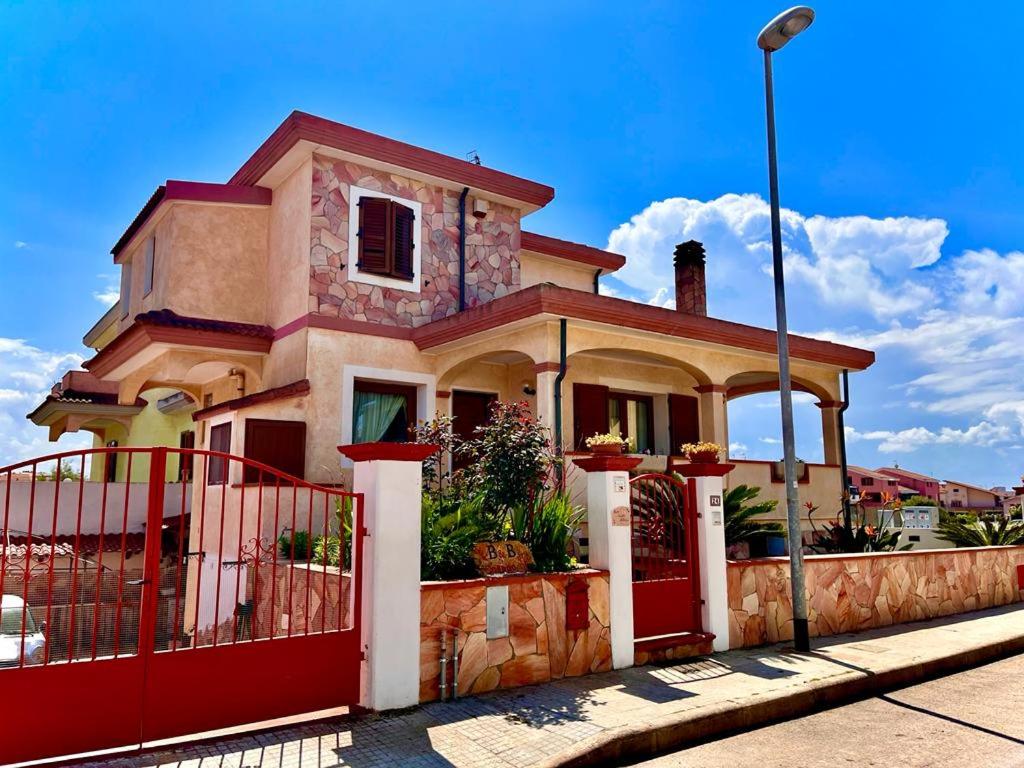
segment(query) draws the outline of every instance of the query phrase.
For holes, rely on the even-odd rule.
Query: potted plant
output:
[[[619,433],[605,433],[603,434],[596,434],[586,439],[585,443],[588,449],[595,454],[602,455],[618,455],[623,453],[626,442]]]
[[[696,464],[715,464],[719,462],[722,450],[722,447],[717,444],[709,442],[699,442],[697,443],[687,443],[680,446],[680,451],[685,458],[691,463]]]

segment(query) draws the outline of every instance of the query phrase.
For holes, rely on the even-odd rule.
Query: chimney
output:
[[[676,246],[674,253],[676,308],[681,313],[703,316],[707,315],[705,272],[705,251],[701,242],[691,240]]]

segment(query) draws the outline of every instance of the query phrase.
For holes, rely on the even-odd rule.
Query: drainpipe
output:
[[[567,356],[566,352],[567,342],[567,318],[561,318],[559,322],[559,370],[554,383],[554,402],[555,406],[554,421],[554,428],[556,444],[556,454],[559,458],[563,457],[562,394],[562,384],[566,374],[567,364]],[[564,492],[565,470],[563,461],[559,471],[559,490]]]
[[[466,299],[465,295],[466,283],[466,201],[469,191],[469,187],[464,187],[459,198],[459,263],[458,308],[460,312],[465,310],[466,306]]]
[[[839,434],[839,447],[841,470],[841,478],[843,493],[842,497],[844,521],[847,532],[851,532],[852,524],[852,515],[849,496],[848,469],[845,436],[844,413],[849,406],[848,369],[844,369],[842,374],[843,388],[843,398],[841,407],[838,409],[837,418]]]
[[[599,294],[599,279],[603,271],[602,269],[598,269],[595,273],[593,283],[593,291],[594,295]]]

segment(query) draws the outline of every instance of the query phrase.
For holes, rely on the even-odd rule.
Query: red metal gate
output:
[[[671,476],[659,474],[644,474],[630,480],[632,535],[634,637],[639,640],[687,632],[701,632],[701,605],[696,528],[696,488],[694,480],[683,482]]]
[[[359,695],[362,495],[304,482],[260,463],[218,452],[160,447],[92,449],[47,456],[0,469],[0,690],[4,703],[0,726],[0,764],[120,747],[354,704]]]

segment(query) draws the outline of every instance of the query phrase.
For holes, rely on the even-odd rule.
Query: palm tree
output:
[[[725,538],[727,546],[767,534],[782,534],[786,531],[780,523],[763,521],[754,518],[774,511],[778,502],[774,500],[762,500],[757,503],[745,505],[760,494],[762,489],[741,484],[729,489],[725,494],[724,505]]]
[[[987,520],[975,522],[966,522],[960,518],[952,517],[940,523],[938,537],[959,547],[979,547],[1024,544],[1024,523],[1004,517],[997,523]]]

